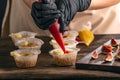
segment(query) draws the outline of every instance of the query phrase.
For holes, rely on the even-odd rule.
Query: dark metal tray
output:
[[[108,62],[104,61],[104,59],[105,55],[103,53],[102,55],[101,49],[103,45],[102,45],[90,53],[87,54],[89,55],[84,56],[84,57],[77,61],[75,65],[76,69],[81,69],[96,70],[109,71],[120,72],[120,60],[115,58],[117,57],[116,56],[119,50],[119,48],[118,46],[113,54],[114,58],[111,62]],[[92,59],[92,55],[95,50],[99,55],[100,56],[96,59]],[[103,44],[107,45],[111,45],[110,41],[112,40],[110,40],[105,43]],[[119,43],[120,43],[120,40],[117,39],[116,41]]]

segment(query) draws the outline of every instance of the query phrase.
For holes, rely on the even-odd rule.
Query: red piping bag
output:
[[[64,52],[65,53],[66,53],[65,46],[64,45],[62,33],[60,33],[59,28],[60,25],[59,24],[57,19],[56,22],[51,25],[49,29],[49,30],[54,38],[57,42]],[[38,2],[42,2],[42,0],[38,0]]]
[[[59,25],[58,20],[54,23],[53,23],[49,29],[49,31],[50,31],[52,35],[55,39],[64,52],[65,53],[66,52],[63,40],[62,32],[61,34],[59,30]]]
[[[42,0],[38,0],[38,2],[42,2]]]

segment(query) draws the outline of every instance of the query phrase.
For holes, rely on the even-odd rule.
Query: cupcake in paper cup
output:
[[[20,49],[41,49],[41,47],[44,43],[41,39],[35,38],[25,38],[27,39],[22,39],[16,42],[15,45],[16,46]]]
[[[37,61],[38,57],[38,55],[42,52],[39,50],[25,49],[17,49],[19,50],[15,50],[11,52],[10,53],[11,56],[14,57],[15,62],[17,67],[22,68],[27,68],[36,66]]]
[[[65,31],[63,35],[64,40],[65,39],[76,40],[77,35],[78,37],[78,32],[76,31],[69,30],[71,31]]]
[[[80,49],[76,48],[68,48],[66,49],[66,53],[63,52],[62,49],[58,48],[60,49],[54,49],[49,52],[50,54],[51,55],[52,55],[56,65],[61,66],[71,66],[75,64],[76,60],[77,54]]]
[[[66,39],[64,39],[64,44],[66,48],[76,48],[76,45],[79,43],[77,41]],[[53,47],[54,48],[60,48],[60,47],[56,41],[57,40],[52,39],[50,42],[50,43]]]
[[[12,33],[9,35],[12,39],[14,43],[15,42],[21,39],[30,38],[36,38],[34,37],[38,34],[34,32],[25,31],[21,31],[21,32],[16,33]]]

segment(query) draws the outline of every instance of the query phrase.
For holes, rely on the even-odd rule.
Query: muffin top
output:
[[[54,55],[61,55],[66,54],[73,53],[73,50],[71,49],[67,49],[65,54],[61,49],[56,49],[51,52],[50,53]]]
[[[25,47],[34,47],[39,45],[36,43],[29,42],[27,41],[23,41],[25,42],[21,42],[20,46]]]
[[[24,53],[20,52],[22,53],[12,52],[9,54],[12,56],[32,56],[36,54],[25,52],[27,53]]]
[[[17,33],[11,33],[11,35],[9,36],[16,38],[22,38],[23,36],[21,34]]]

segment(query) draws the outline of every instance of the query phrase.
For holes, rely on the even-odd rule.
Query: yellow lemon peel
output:
[[[83,31],[79,31],[79,35],[80,39],[84,41],[87,46],[89,46],[94,39],[94,35],[93,34],[90,30],[86,29],[81,30]]]

